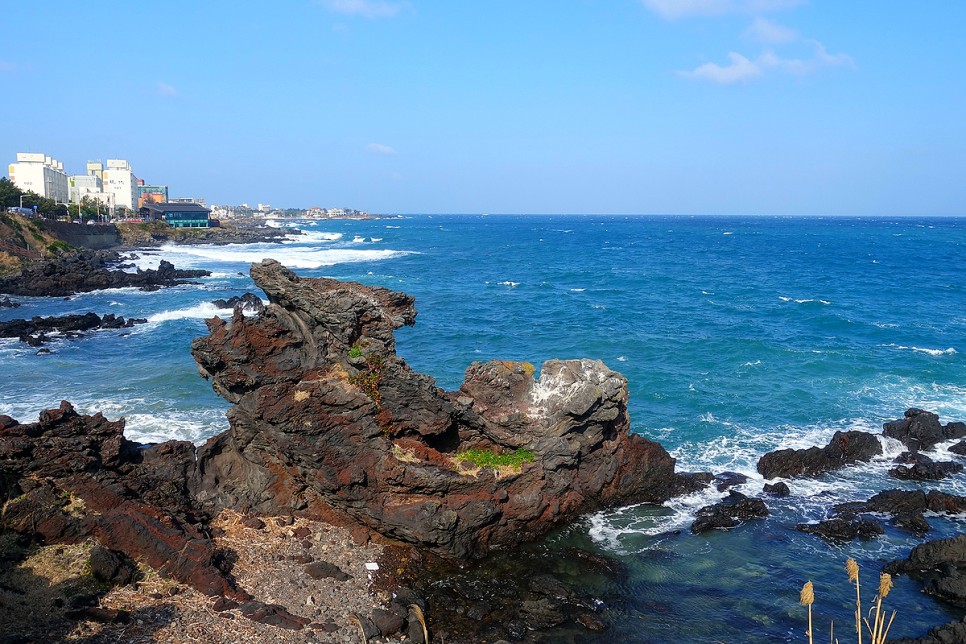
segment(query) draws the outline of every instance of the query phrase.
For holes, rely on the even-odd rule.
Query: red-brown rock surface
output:
[[[393,330],[415,322],[414,299],[402,293],[332,280],[301,278],[271,259],[251,268],[251,275],[271,302],[259,316],[209,320],[210,335],[192,343],[193,356],[217,392],[235,405],[228,413],[231,429],[199,448],[196,499],[212,509],[227,507],[264,513],[340,514],[385,535],[450,556],[473,557],[485,554],[489,548],[533,539],[558,524],[603,506],[668,499],[675,482],[674,461],[661,446],[629,432],[626,379],[595,360],[545,362],[536,381],[532,365],[497,361],[471,364],[460,392],[443,392],[430,377],[415,373],[395,354]],[[458,462],[456,455],[469,448],[501,454],[524,448],[535,457],[518,470],[477,468]]]

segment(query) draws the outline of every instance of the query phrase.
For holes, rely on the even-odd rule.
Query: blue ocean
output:
[[[763,480],[755,468],[759,456],[773,449],[825,445],[836,430],[876,431],[912,406],[937,412],[943,422],[966,419],[966,219],[920,218],[613,216],[414,216],[364,221],[292,221],[293,235],[283,245],[182,246],[138,251],[137,265],[147,268],[166,258],[180,268],[206,268],[214,274],[191,285],[151,292],[117,289],[59,299],[18,298],[20,309],[0,309],[0,319],[88,312],[148,318],[147,325],[51,342],[49,356],[14,340],[0,340],[0,412],[26,422],[66,398],[82,411],[127,419],[127,437],[147,443],[175,438],[199,442],[227,428],[224,403],[199,376],[189,350],[191,339],[206,334],[205,317],[231,315],[210,303],[255,288],[247,274],[249,264],[271,256],[304,276],[326,276],[388,287],[416,296],[417,326],[397,331],[398,351],[415,370],[433,375],[442,388],[457,389],[470,362],[501,358],[541,363],[550,358],[597,357],[629,379],[632,430],[665,445],[682,471],[735,471],[752,477],[738,491],[760,497]],[[827,636],[829,619],[845,643],[854,599],[843,565],[849,556],[859,561],[870,600],[883,562],[906,556],[918,539],[889,525],[880,539],[834,546],[794,530],[794,524],[822,519],[834,503],[866,499],[879,490],[920,486],[890,479],[886,473],[902,445],[883,437],[884,455],[876,461],[819,478],[789,481],[792,496],[767,500],[770,518],[698,537],[688,531],[695,511],[724,495],[712,490],[656,506],[636,506],[594,514],[549,537],[546,547],[574,544],[620,560],[628,572],[617,586],[593,588],[607,605],[608,640],[644,642],[806,642],[805,609],[797,603],[803,582],[815,582],[816,640]],[[902,576],[886,602],[898,612],[891,636],[913,636],[965,614],[922,595],[918,583]],[[962,531],[966,518],[930,516],[933,539]],[[966,474],[927,486],[966,495]],[[942,444],[934,458],[955,460]]]

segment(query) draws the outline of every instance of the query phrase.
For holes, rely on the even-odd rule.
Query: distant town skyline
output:
[[[341,205],[381,213],[533,213],[966,215],[966,88],[959,68],[966,57],[966,3],[843,3],[826,0],[644,0],[460,3],[437,0],[300,0],[271,6],[175,0],[149,12],[115,3],[14,3],[3,8],[6,37],[0,44],[0,155],[5,167],[21,152],[44,152],[77,174],[90,160],[129,159],[139,177],[172,186],[172,195],[203,196],[209,204],[270,203],[280,208]]]

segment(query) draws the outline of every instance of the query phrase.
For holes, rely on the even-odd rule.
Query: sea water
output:
[[[206,268],[214,273],[194,284],[148,292],[120,288],[65,298],[18,298],[20,309],[0,309],[0,319],[89,312],[147,318],[148,324],[51,342],[49,356],[14,340],[0,340],[0,412],[26,422],[67,398],[82,412],[126,418],[126,436],[145,443],[175,438],[199,442],[227,428],[226,405],[199,376],[190,354],[191,339],[206,334],[205,317],[231,315],[210,302],[255,289],[247,273],[250,263],[271,256],[305,277],[327,276],[400,290],[416,296],[417,325],[397,332],[398,354],[445,389],[457,389],[470,362],[501,358],[541,363],[551,358],[597,357],[629,379],[631,430],[662,443],[677,460],[678,471],[736,471],[752,478],[737,490],[759,497],[763,481],[754,468],[760,455],[775,449],[826,444],[836,430],[881,431],[881,424],[916,406],[939,413],[943,422],[966,419],[966,219],[619,216],[418,216],[397,219],[289,222],[294,234],[282,245],[174,246],[138,251],[137,265],[147,269],[165,258],[180,268]],[[815,582],[818,639],[834,618],[841,641],[849,641],[850,589],[843,565],[848,556],[859,560],[870,600],[882,562],[905,556],[918,540],[890,526],[880,540],[834,545],[794,530],[794,524],[823,519],[836,502],[866,499],[880,489],[919,487],[886,476],[902,445],[883,437],[884,455],[870,463],[814,479],[790,481],[791,497],[765,500],[773,515],[733,530],[693,536],[688,531],[695,510],[723,496],[712,489],[655,506],[637,506],[596,513],[549,538],[546,548],[577,545],[621,560],[628,573],[618,582],[591,587],[607,606],[608,639],[647,642],[743,642],[804,641],[805,615],[797,596],[804,581]],[[922,595],[916,582],[900,577],[887,602],[899,610],[891,635],[915,635],[963,614]],[[930,517],[934,538],[959,533],[966,517]],[[922,486],[966,495],[966,474]],[[946,445],[939,446],[939,458],[952,459]]]

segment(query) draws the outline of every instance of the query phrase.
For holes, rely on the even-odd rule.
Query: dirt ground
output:
[[[108,589],[90,574],[89,554],[93,542],[68,546],[18,547],[13,535],[0,536],[0,642],[119,642],[214,643],[237,642],[364,642],[352,613],[369,616],[374,608],[387,604],[389,594],[373,590],[372,574],[365,564],[378,564],[383,548],[375,544],[355,545],[348,530],[305,519],[262,518],[264,528],[246,527],[237,513],[223,512],[213,523],[216,543],[226,554],[238,586],[262,602],[284,606],[290,613],[311,619],[312,627],[290,630],[253,622],[234,610],[218,612],[213,607],[215,600],[175,581],[161,578],[153,569],[139,566],[140,579],[132,584]],[[102,623],[97,621],[70,619],[65,615],[79,600],[96,594],[96,607],[127,611],[126,623]],[[333,564],[350,577],[344,580],[311,578],[304,570],[308,560]]]

